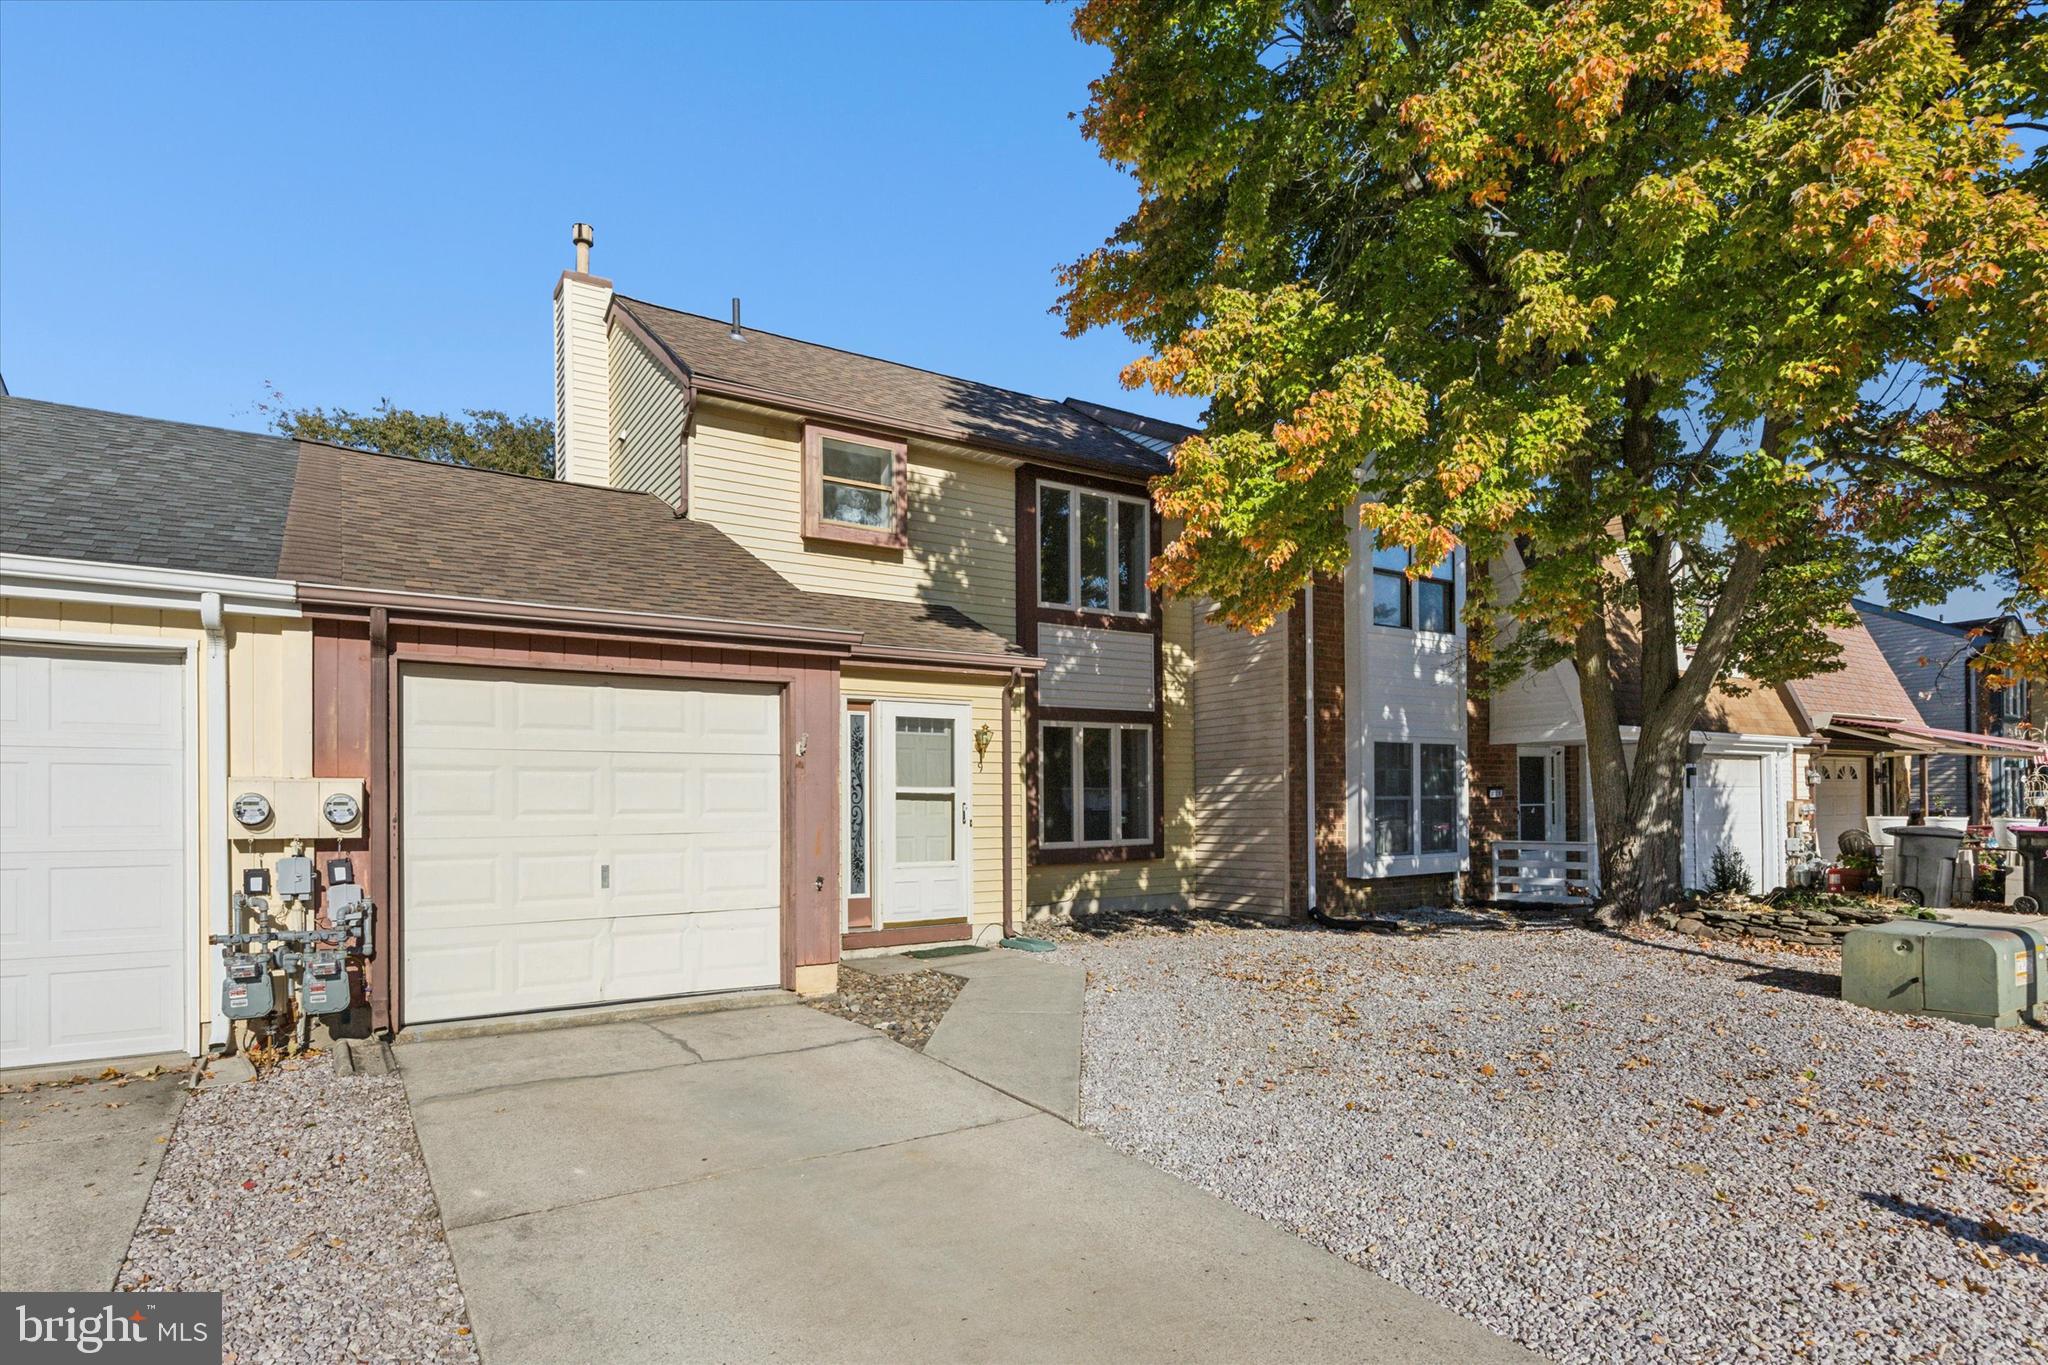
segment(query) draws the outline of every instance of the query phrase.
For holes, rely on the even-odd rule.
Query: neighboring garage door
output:
[[[181,655],[0,646],[0,1065],[17,1066],[179,1050],[187,1048],[188,939],[198,913],[189,900],[185,674]]]
[[[780,701],[775,687],[515,670],[417,667],[402,674],[400,837],[404,1020],[411,1023],[778,984],[780,977],[781,866]]]
[[[1692,885],[1703,886],[1710,880],[1714,853],[1725,842],[1741,854],[1756,892],[1769,891],[1782,879],[1764,868],[1763,839],[1762,760],[1754,757],[1703,757],[1697,762],[1690,790]]]

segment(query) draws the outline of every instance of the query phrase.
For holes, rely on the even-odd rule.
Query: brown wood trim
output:
[[[367,589],[340,585],[300,584],[299,593],[302,608],[313,612],[325,607],[384,608],[407,617],[432,617],[502,622],[507,628],[530,631],[556,625],[613,631],[636,631],[651,637],[685,636],[739,642],[768,642],[783,650],[807,646],[841,652],[849,651],[861,639],[858,631],[803,627],[788,623],[730,621],[652,613],[607,611],[505,600],[453,597],[396,590]]]
[[[841,953],[864,949],[964,941],[972,938],[972,926],[963,921],[943,924],[895,927],[843,933],[841,937]]]
[[[1148,844],[1039,848],[1034,850],[1034,862],[1042,866],[1088,864],[1107,864],[1152,861],[1163,856],[1163,842],[1157,839]]]
[[[1129,710],[1109,708],[1086,708],[1041,706],[1035,719],[1041,723],[1119,724],[1137,726],[1152,726],[1157,724],[1156,709]]]
[[[390,1033],[397,1027],[396,984],[398,885],[394,855],[397,815],[394,786],[391,780],[395,767],[392,738],[392,701],[388,619],[383,609],[373,609],[369,621],[369,777],[366,786],[371,863],[376,891],[375,924],[377,953],[370,963],[370,1009],[372,1030]]]
[[[572,270],[564,270],[558,279],[554,292],[555,297],[560,297],[562,283],[572,280],[581,283],[608,289],[613,288],[613,283],[610,279]]]
[[[834,541],[901,551],[908,547],[907,462],[907,443],[900,439],[869,434],[807,421],[802,428],[802,535],[807,539]],[[828,437],[888,450],[892,455],[893,497],[893,527],[887,530],[852,526],[826,520],[822,515],[822,441]]]

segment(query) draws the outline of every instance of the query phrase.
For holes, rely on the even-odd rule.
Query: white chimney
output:
[[[611,482],[611,393],[606,319],[613,292],[611,281],[589,274],[589,254],[595,237],[590,224],[578,223],[572,226],[576,268],[562,273],[554,294],[555,384],[555,472],[558,479],[607,487]]]

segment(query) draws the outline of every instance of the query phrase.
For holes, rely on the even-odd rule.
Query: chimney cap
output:
[[[594,246],[594,231],[591,223],[577,222],[572,225],[572,242],[576,245],[586,247]]]

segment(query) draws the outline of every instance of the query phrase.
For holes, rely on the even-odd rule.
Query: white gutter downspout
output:
[[[201,826],[213,832],[227,811],[228,725],[227,651],[221,594],[209,590],[199,595],[200,616],[206,639],[205,693],[207,734],[207,776],[205,798],[209,815]],[[211,935],[232,933],[229,911],[229,864],[227,838],[218,833],[209,840],[207,851],[208,924]],[[211,1012],[209,1047],[216,1052],[226,1051],[231,1041],[232,1023],[215,1007]],[[216,989],[225,978],[227,947],[216,948],[212,981]]]
[[[1315,918],[1319,909],[1316,858],[1315,707],[1315,635],[1313,595],[1314,584],[1312,578],[1303,591],[1305,626],[1305,673],[1306,683],[1304,700],[1306,908],[1309,918]]]

